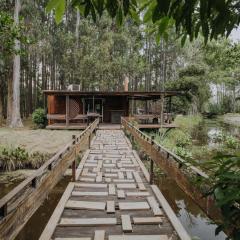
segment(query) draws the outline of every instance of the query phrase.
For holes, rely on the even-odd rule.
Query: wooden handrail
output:
[[[98,127],[99,123],[99,118],[98,118],[82,132],[77,137],[67,144],[61,149],[30,176],[27,178],[2,198],[0,200],[0,239],[13,239],[21,229],[27,221],[37,209],[48,194],[58,181],[60,176],[65,172],[71,162],[75,160],[75,155],[77,150],[83,141],[85,141],[90,138],[94,130]],[[37,194],[40,194],[40,190],[45,192],[43,197],[35,202],[34,203],[34,210],[29,209],[28,206],[24,206],[29,199],[30,202],[31,195],[37,198]],[[24,213],[27,217],[23,216],[24,221],[20,221],[16,216],[14,219],[13,212]],[[14,232],[3,231],[6,227],[10,229],[11,222],[14,227],[19,224],[18,228]],[[44,185],[52,176],[53,182],[49,184],[48,188]],[[24,210],[26,207],[26,211],[20,211],[21,206]],[[9,220],[13,217],[12,221]]]
[[[208,175],[201,170],[196,167],[192,165],[188,162],[175,154],[168,149],[163,146],[159,143],[152,139],[151,137],[144,133],[128,121],[123,117],[122,116],[121,121],[123,126],[126,125],[133,129],[135,131],[143,138],[147,141],[151,143],[152,143],[153,147],[156,146],[159,152],[160,151],[164,151],[176,161],[184,165],[192,170],[195,174],[204,178],[209,178]]]
[[[175,154],[164,147],[153,139],[142,132],[136,127],[127,120],[129,119],[122,118],[121,121],[122,125],[133,137],[136,141],[141,147],[144,152],[150,157],[150,176],[149,180],[150,182],[153,178],[154,173],[153,168],[153,163],[159,166],[167,175],[170,179],[174,180],[177,185],[190,197],[191,197],[196,204],[207,214],[210,218],[218,220],[222,218],[221,211],[217,205],[213,195],[205,196],[208,186],[206,185],[202,187],[196,184],[193,184],[194,178],[195,176],[197,180],[200,178],[204,180],[209,179],[208,175],[199,169]]]

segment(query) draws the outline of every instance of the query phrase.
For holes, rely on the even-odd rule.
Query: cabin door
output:
[[[124,114],[124,111],[118,110],[120,111],[116,110],[112,110],[114,111],[111,111],[111,123],[114,124],[120,124],[121,122],[121,118]]]
[[[100,115],[102,119],[103,117],[103,99],[99,98],[86,98],[84,102],[84,112],[85,114],[90,113],[96,113]]]

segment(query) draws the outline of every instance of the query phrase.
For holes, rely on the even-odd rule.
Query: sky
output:
[[[235,42],[240,42],[240,27],[236,28],[238,29],[234,29],[230,35],[230,38]]]

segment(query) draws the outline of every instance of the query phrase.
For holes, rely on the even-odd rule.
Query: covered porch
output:
[[[47,111],[48,124],[47,129],[52,129],[83,130],[93,121],[98,117],[100,120],[101,126],[107,129],[119,127],[121,122],[121,117],[132,117],[138,124],[140,128],[155,128],[166,127],[170,128],[175,127],[171,124],[173,117],[171,113],[171,98],[182,93],[172,91],[156,92],[86,92],[66,90],[48,90],[43,92],[47,95],[48,108]]]

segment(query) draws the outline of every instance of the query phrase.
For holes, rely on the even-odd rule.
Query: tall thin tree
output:
[[[13,82],[12,87],[13,91],[12,106],[12,110],[10,124],[9,126],[13,128],[22,127],[24,127],[23,126],[20,113],[20,52],[20,41],[17,39],[15,39],[15,52],[13,62]],[[19,15],[21,8],[21,4],[20,0],[15,0],[14,18],[14,22],[17,27],[19,24]]]

